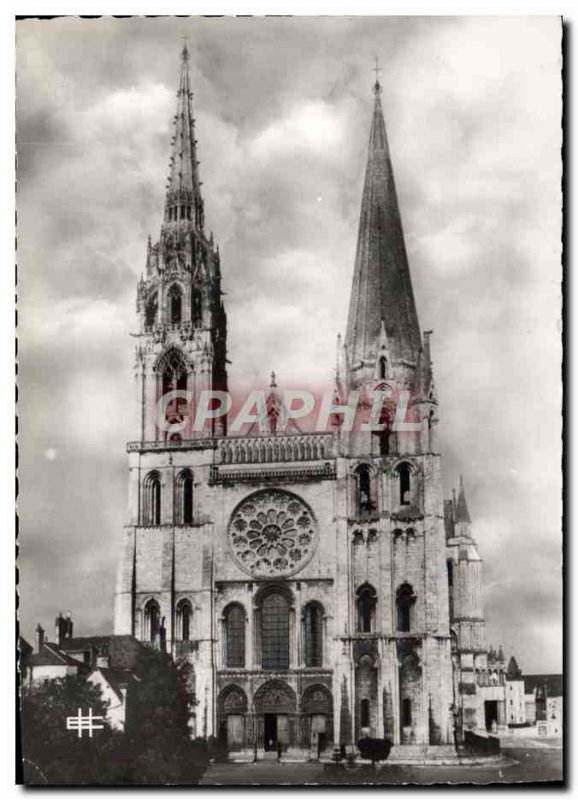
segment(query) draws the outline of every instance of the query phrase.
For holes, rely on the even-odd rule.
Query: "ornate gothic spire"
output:
[[[349,311],[346,341],[352,376],[355,382],[355,371],[363,361],[375,360],[383,320],[393,358],[416,362],[421,348],[421,338],[404,241],[391,161],[381,103],[381,85],[377,79],[373,88],[375,98],[360,218],[357,249]]]
[[[196,141],[194,137],[193,94],[190,89],[189,62],[189,52],[185,42],[181,55],[181,68],[177,101],[177,110],[174,119],[174,134],[172,140],[172,149],[165,207],[165,222],[191,220],[200,231],[203,226],[204,221],[203,204],[200,192],[201,183],[198,174],[198,162],[196,158]]]

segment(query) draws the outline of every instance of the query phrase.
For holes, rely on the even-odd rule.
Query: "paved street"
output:
[[[562,780],[562,750],[559,743],[504,750],[505,763],[485,766],[426,767],[416,766],[384,766],[372,781],[366,769],[363,775],[357,777],[352,773],[346,773],[348,783],[364,783],[368,781],[385,784],[416,783],[424,784],[444,782],[451,783],[500,783]],[[282,764],[261,762],[257,764],[213,764],[205,775],[202,783],[207,785],[216,784],[312,784],[345,783],[344,779],[334,777],[318,763],[300,764]]]

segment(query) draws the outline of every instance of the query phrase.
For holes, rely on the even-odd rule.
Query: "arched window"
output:
[[[144,482],[144,525],[156,526],[161,524],[161,482],[159,473],[155,471],[148,474]]]
[[[170,288],[167,296],[168,314],[170,324],[175,325],[179,324],[181,322],[182,308],[182,294],[180,288],[174,283]]]
[[[304,634],[304,658],[306,667],[318,667],[322,666],[323,660],[323,609],[318,603],[312,602],[305,606],[303,618]]]
[[[411,470],[409,464],[404,463],[397,466],[397,471],[399,482],[399,501],[400,505],[409,505],[411,498]]]
[[[201,290],[197,287],[193,287],[191,297],[192,319],[194,325],[198,325],[202,319],[202,297]]]
[[[158,304],[158,294],[155,292],[150,298],[146,304],[145,315],[145,328],[148,330],[155,326],[157,320]]]
[[[193,477],[190,469],[184,469],[178,476],[177,481],[176,504],[176,520],[177,524],[192,524],[193,520]]]
[[[226,667],[245,667],[245,612],[242,606],[238,604],[232,604],[226,609],[224,614],[225,660]]]
[[[370,703],[369,699],[362,699],[360,706],[360,724],[362,728],[369,727],[370,723]]]
[[[287,669],[289,665],[289,605],[285,596],[279,592],[273,592],[264,597],[261,607],[261,635],[262,669]]]
[[[401,632],[409,632],[411,628],[412,607],[415,600],[415,596],[412,587],[407,583],[403,583],[398,589],[396,595],[397,621],[397,630]]]
[[[177,639],[183,641],[190,641],[191,635],[192,611],[192,607],[189,600],[181,600],[178,605],[176,615],[177,631]]]
[[[410,727],[412,724],[412,716],[411,699],[406,697],[402,702],[402,727]]]
[[[376,593],[374,588],[367,583],[358,588],[356,595],[357,615],[357,628],[358,632],[365,633],[373,632],[376,602]]]
[[[151,599],[146,603],[144,611],[144,627],[143,636],[144,640],[153,643],[158,643],[160,632],[160,608],[157,601]]]
[[[184,393],[187,389],[187,370],[185,362],[180,352],[175,348],[171,348],[164,355],[157,366],[157,370],[162,376],[161,396],[164,397],[170,392],[177,391]],[[171,423],[183,420],[180,414],[186,407],[187,402],[185,394],[172,399],[166,404],[165,411],[166,420]]]
[[[379,360],[379,364],[378,375],[379,379],[387,379],[387,360],[383,355]]]
[[[374,505],[372,501],[371,492],[371,475],[369,466],[365,464],[361,464],[355,471],[356,509],[358,518],[369,517]]]

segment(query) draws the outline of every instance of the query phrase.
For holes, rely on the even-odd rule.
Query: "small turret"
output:
[[[456,504],[455,505],[455,536],[462,537],[471,538],[471,520],[466,500],[463,478],[464,477],[460,476],[460,486]]]

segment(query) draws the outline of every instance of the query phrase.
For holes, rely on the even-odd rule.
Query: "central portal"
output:
[[[270,713],[264,713],[264,747],[266,751],[272,751],[276,750],[277,744],[277,715]]]

